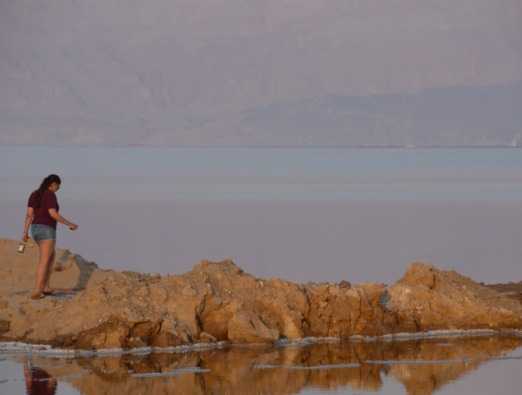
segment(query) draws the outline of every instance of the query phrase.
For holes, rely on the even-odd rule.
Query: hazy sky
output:
[[[414,92],[429,88],[509,85],[522,80],[522,3],[518,0],[328,0],[151,0],[146,2],[113,0],[0,0],[0,143],[217,144],[225,142],[277,143],[279,134],[287,132],[285,123],[276,123],[268,131],[245,119],[245,113],[269,106],[337,95],[359,96]],[[317,126],[305,133],[317,134],[330,121],[318,115]],[[374,132],[380,136],[388,132],[391,126],[375,123]],[[464,127],[449,125],[441,133],[465,133]],[[349,109],[351,128],[358,128],[353,107]],[[306,136],[292,136],[288,143],[306,141]],[[372,112],[372,120],[383,118],[382,111]],[[407,127],[407,121],[400,120],[398,128]],[[370,129],[364,122],[359,128]]]

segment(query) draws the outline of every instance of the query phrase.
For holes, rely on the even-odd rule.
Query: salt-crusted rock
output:
[[[62,270],[52,274],[51,286],[70,290],[60,294],[35,301],[30,299],[38,253],[36,245],[29,246],[24,254],[17,254],[14,240],[0,240],[0,339],[49,344],[60,347],[87,348],[141,347],[145,346],[166,347],[190,343],[226,340],[238,343],[269,343],[279,339],[294,339],[310,336],[330,336],[347,337],[355,335],[375,336],[400,332],[413,332],[440,329],[522,329],[522,306],[517,299],[506,296],[454,272],[439,270],[429,264],[413,263],[403,278],[390,288],[383,284],[311,283],[303,285],[279,279],[259,279],[245,273],[230,260],[219,262],[202,261],[185,274],[163,276],[105,270],[66,250],[57,250]]]

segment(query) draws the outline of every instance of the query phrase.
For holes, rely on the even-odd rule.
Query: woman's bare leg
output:
[[[51,290],[49,285],[50,277],[53,267],[55,259],[55,250],[54,246],[55,242],[53,240],[53,249],[48,261],[46,274],[44,286],[44,291],[46,292],[50,292],[53,290]]]
[[[39,260],[36,272],[35,288],[33,292],[32,297],[37,297],[42,294],[45,286],[47,267],[49,262],[49,258],[52,253],[54,249],[54,240],[42,240],[38,243],[39,247]]]

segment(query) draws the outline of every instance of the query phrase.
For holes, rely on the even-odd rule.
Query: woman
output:
[[[32,299],[39,299],[53,293],[49,286],[49,280],[51,271],[55,256],[56,228],[57,222],[63,223],[71,230],[76,230],[79,226],[59,215],[59,207],[55,193],[59,190],[61,183],[61,179],[56,174],[51,174],[44,179],[38,189],[32,192],[28,200],[26,217],[24,229],[23,241],[27,242],[29,238],[28,232],[30,227],[32,237],[39,247],[39,262],[37,267],[36,276],[35,288],[31,296]]]

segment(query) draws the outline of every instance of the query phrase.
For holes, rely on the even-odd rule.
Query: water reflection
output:
[[[509,353],[522,345],[522,339],[500,337],[372,343],[343,343],[282,347],[233,347],[223,350],[213,350],[182,354],[151,354],[143,356],[128,355],[98,358],[62,359],[39,357],[34,361],[51,376],[69,384],[82,394],[138,394],[151,393],[208,394],[296,394],[308,388],[318,388],[324,391],[349,389],[360,392],[384,390],[383,383],[389,379],[402,383],[405,393],[412,395],[429,395],[477,368],[486,361],[506,357]]]
[[[30,360],[26,360],[24,364],[24,375],[26,391],[26,395],[53,395],[56,393],[57,385],[57,380],[53,377],[45,370],[33,365]]]

